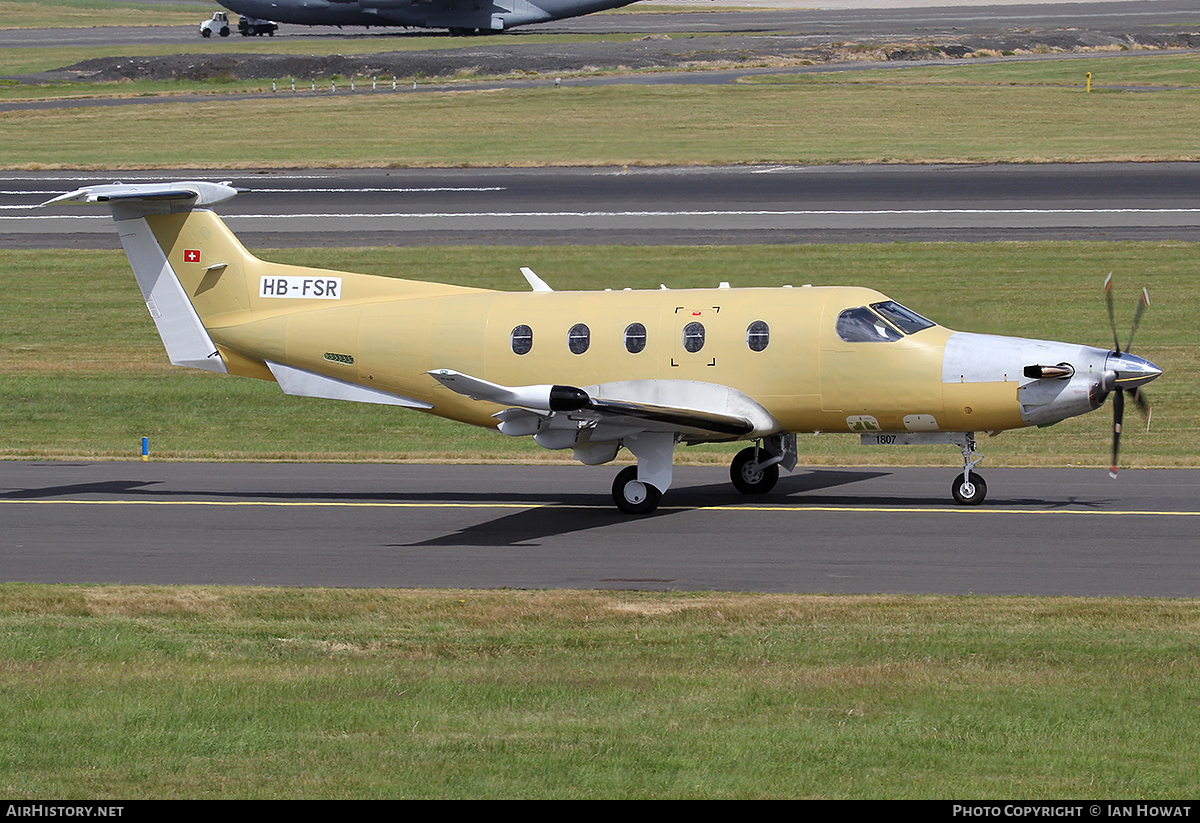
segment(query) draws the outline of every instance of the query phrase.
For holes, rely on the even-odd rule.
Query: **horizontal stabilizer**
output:
[[[118,183],[87,186],[58,196],[39,205],[43,207],[59,204],[103,204],[132,207],[145,213],[156,212],[167,213],[208,206],[225,201],[238,194],[239,190],[226,183],[215,183],[203,181],[176,181],[178,182]],[[145,208],[137,209],[139,203],[144,204]]]

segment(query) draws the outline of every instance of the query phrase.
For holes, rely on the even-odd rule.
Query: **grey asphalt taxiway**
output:
[[[7,581],[382,587],[614,588],[839,593],[905,593],[1200,597],[1200,470],[1127,470],[1114,482],[1103,469],[986,470],[990,497],[978,508],[957,507],[948,500],[952,469],[839,468],[799,469],[765,497],[743,497],[733,490],[723,467],[681,467],[660,511],[644,519],[620,515],[608,496],[613,467],[0,462],[0,578]]]

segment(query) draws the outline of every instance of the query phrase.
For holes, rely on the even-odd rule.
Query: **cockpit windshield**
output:
[[[842,340],[848,342],[892,342],[935,325],[931,321],[893,301],[886,301],[864,306],[845,310],[837,317],[836,332]]]
[[[881,315],[906,334],[912,334],[935,325],[932,321],[893,301],[888,301],[871,304],[871,308]]]

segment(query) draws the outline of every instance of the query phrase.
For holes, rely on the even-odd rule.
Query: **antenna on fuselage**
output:
[[[544,281],[529,267],[521,267],[521,272],[534,292],[550,292],[554,290]]]

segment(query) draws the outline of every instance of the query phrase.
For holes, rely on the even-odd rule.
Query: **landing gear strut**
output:
[[[975,450],[976,443],[973,432],[967,433],[961,447],[964,461],[964,471],[956,477],[952,485],[952,494],[955,502],[961,505],[977,505],[983,502],[987,493],[987,486],[982,477],[977,473],[973,473],[972,469],[983,459],[983,455],[978,454]]]

